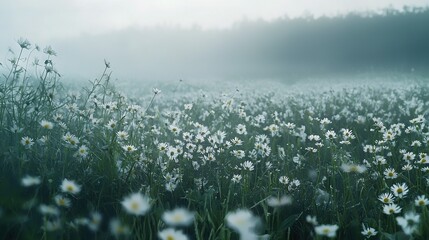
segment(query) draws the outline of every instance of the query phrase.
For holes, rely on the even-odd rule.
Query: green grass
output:
[[[115,218],[130,229],[130,234],[117,238],[156,239],[159,232],[169,227],[162,219],[163,213],[178,207],[184,207],[195,213],[193,225],[180,228],[190,239],[239,239],[239,234],[225,220],[227,215],[241,209],[249,209],[257,220],[257,227],[247,231],[273,239],[323,239],[316,234],[314,225],[306,221],[307,216],[316,216],[318,226],[325,224],[340,227],[335,233],[336,239],[364,239],[362,225],[373,227],[378,233],[375,239],[427,239],[429,234],[425,226],[429,224],[427,206],[415,206],[414,199],[428,193],[428,171],[419,154],[428,153],[429,133],[426,120],[429,97],[429,87],[418,83],[398,85],[392,88],[377,85],[343,88],[326,91],[320,90],[291,93],[285,89],[263,89],[259,91],[230,91],[221,96],[220,89],[212,89],[202,96],[200,92],[186,93],[186,86],[168,86],[143,97],[133,89],[119,91],[110,80],[110,64],[106,63],[102,75],[81,89],[70,87],[55,70],[52,49],[47,49],[43,55],[21,40],[20,51],[8,67],[3,68],[9,71],[1,77],[0,100],[0,147],[1,151],[0,184],[0,237],[7,239],[114,239],[109,222]],[[140,192],[151,199],[151,210],[143,216],[132,216],[120,204],[127,195]],[[410,188],[404,198],[396,197],[394,203],[403,209],[399,213],[391,216],[383,213],[383,203],[377,199],[381,193],[392,193],[391,186],[404,183]],[[414,211],[421,217],[418,226],[411,236],[406,236],[395,218]],[[71,200],[70,208],[58,207],[60,214],[51,216],[40,214],[40,204],[55,206],[54,197],[60,193]],[[77,224],[83,218],[90,219],[90,212],[99,212],[103,216],[98,231],[91,231],[86,224]],[[82,189],[76,195],[61,191],[60,186],[65,178],[75,181]],[[292,204],[276,207],[269,206],[267,199],[271,197],[291,196]],[[40,177],[41,183],[30,187],[22,187],[21,180],[28,175]],[[27,70],[28,62],[37,52],[47,61],[31,67],[34,71]],[[403,155],[407,152],[415,153],[415,159],[408,161],[412,169],[407,170]],[[384,174],[386,168],[394,168],[398,177],[389,180]],[[20,141],[27,136],[35,143],[28,147]],[[57,229],[50,231],[45,225],[54,222],[59,224]],[[44,120],[54,124],[52,129],[43,128],[41,124]],[[240,124],[245,125],[247,133],[242,134],[235,128]],[[232,153],[241,149],[246,155],[241,159]],[[336,138],[328,139],[325,135],[328,130],[335,132]],[[377,151],[365,152],[366,145],[371,145]],[[119,131],[128,132],[128,137],[121,139]],[[386,141],[386,134],[390,131],[395,135]],[[136,150],[128,152],[123,146],[131,146]],[[330,121],[324,125],[320,123],[325,117]],[[242,144],[234,144],[235,138],[241,139]],[[83,145],[85,154],[79,155],[79,150]],[[287,177],[289,182],[280,181],[280,177]],[[385,164],[376,164],[385,157]],[[192,135],[187,141],[184,133]],[[168,147],[164,150],[159,148],[162,144]]]

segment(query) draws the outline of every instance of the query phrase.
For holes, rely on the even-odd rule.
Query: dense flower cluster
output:
[[[415,238],[428,236],[424,228],[428,223],[427,215],[429,175],[429,129],[426,119],[429,113],[429,88],[416,83],[386,87],[381,86],[335,88],[325,91],[290,91],[286,88],[264,89],[260,92],[235,90],[219,95],[220,89],[188,93],[193,86],[167,86],[161,91],[155,87],[146,94],[127,88],[124,94],[111,85],[108,63],[103,74],[82,91],[75,91],[72,86],[59,88],[59,78],[52,61],[55,52],[49,46],[44,50],[48,56],[43,68],[38,69],[41,82],[33,83],[19,73],[23,59],[15,59],[10,74],[3,76],[0,102],[2,163],[2,175],[7,183],[14,181],[30,195],[12,191],[0,184],[1,195],[12,194],[11,199],[22,199],[15,204],[0,200],[0,217],[9,217],[13,213],[23,213],[15,219],[37,219],[23,222],[42,224],[36,228],[22,228],[37,235],[41,233],[72,237],[80,233],[82,238],[128,237],[146,239],[234,239],[239,236],[243,239],[283,239],[292,233],[292,239],[321,237],[349,239],[357,234],[364,238],[392,235],[401,233]],[[16,228],[6,221],[0,221],[0,228],[13,235]],[[32,48],[28,40],[20,39],[19,44],[23,51]]]

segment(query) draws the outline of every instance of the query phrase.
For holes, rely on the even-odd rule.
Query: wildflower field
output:
[[[429,97],[429,86],[423,82],[384,84],[308,90],[300,92],[279,88],[239,89],[200,91],[181,82],[173,86],[138,86],[146,90],[120,89],[112,82],[110,65],[107,61],[101,75],[86,85],[77,87],[63,82],[55,67],[55,51],[49,47],[41,49],[20,38],[17,50],[10,58],[10,62],[0,66],[5,73],[0,78],[0,239],[155,239],[170,240],[193,239],[349,239],[429,239],[428,189],[429,183],[429,130],[427,124]]]

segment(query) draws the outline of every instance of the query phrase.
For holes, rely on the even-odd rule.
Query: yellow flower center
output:
[[[172,235],[168,235],[166,239],[167,240],[174,240],[174,237]]]
[[[131,205],[131,209],[136,210],[140,209],[139,208],[139,204],[137,202],[133,202]]]
[[[123,226],[119,226],[116,228],[116,232],[119,233],[125,233],[125,228]]]
[[[67,191],[72,192],[74,189],[75,188],[71,185],[69,185],[66,187]]]
[[[181,215],[175,215],[173,218],[173,219],[175,222],[179,222],[183,220],[183,219]]]

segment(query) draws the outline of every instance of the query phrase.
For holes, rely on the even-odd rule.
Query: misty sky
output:
[[[92,78],[99,72],[105,58],[111,61],[117,76],[145,76],[149,78],[159,75],[167,78],[187,76],[198,69],[204,76],[206,68],[211,68],[210,72],[219,72],[216,67],[225,71],[225,66],[216,65],[234,57],[233,53],[237,55],[248,52],[244,47],[240,53],[235,48],[229,49],[223,45],[224,35],[229,37],[227,41],[232,42],[229,46],[241,46],[242,36],[234,37],[234,33],[229,34],[224,29],[230,29],[236,22],[263,20],[269,22],[287,16],[291,18],[311,15],[315,17],[324,16],[334,16],[351,12],[380,11],[387,8],[401,9],[405,6],[424,7],[429,5],[429,0],[252,0],[0,0],[0,63],[5,63],[9,57],[8,48],[17,49],[16,41],[21,37],[26,38],[42,47],[50,45],[58,52],[57,65],[61,73],[67,76],[79,75],[79,77]],[[230,69],[236,68],[239,64],[231,60]],[[205,62],[197,69],[194,65]],[[267,37],[257,35],[254,39]],[[169,30],[163,33],[162,26]],[[246,49],[255,49],[249,45]],[[182,29],[176,33],[174,29]],[[224,50],[224,55],[218,52]],[[167,71],[170,75],[164,76]],[[260,51],[266,51],[261,47]]]
[[[326,15],[333,15],[349,11],[362,11],[371,10],[375,11],[390,6],[400,9],[405,5],[423,6],[428,4],[428,0],[304,0],[186,0],[36,0],[0,0],[0,28],[2,32],[2,41],[10,41],[15,40],[22,36],[34,41],[44,41],[52,39],[59,39],[79,36],[83,34],[98,34],[130,27],[173,26],[190,27],[198,25],[204,29],[211,28],[228,28],[235,22],[245,19],[251,20],[260,19],[269,20],[285,16],[293,17],[300,16],[310,13],[315,16]]]

